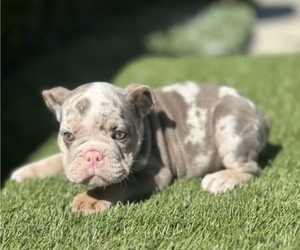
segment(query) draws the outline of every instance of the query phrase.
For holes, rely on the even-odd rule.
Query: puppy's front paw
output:
[[[229,170],[224,170],[214,173],[206,175],[203,179],[201,185],[204,190],[213,193],[223,193],[232,189],[238,184],[242,182],[250,180],[253,176],[252,174],[239,172],[234,170],[231,170],[227,169]]]
[[[109,201],[105,200],[101,200],[94,198],[90,196],[85,192],[85,193],[80,194],[75,197],[71,206],[72,210],[72,212],[77,213],[81,213],[85,215],[89,215],[95,213],[101,212],[106,210],[110,208],[112,205],[113,204]]]
[[[35,173],[34,172],[30,167],[26,166],[27,167],[22,167],[14,171],[11,176],[10,179],[18,182],[21,182],[27,179],[30,179],[35,177]]]

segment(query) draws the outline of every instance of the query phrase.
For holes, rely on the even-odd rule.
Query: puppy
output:
[[[201,186],[204,190],[214,193],[225,192],[240,183],[251,179],[261,171],[256,158],[265,146],[270,128],[270,121],[251,101],[232,88],[206,84],[200,84],[190,81],[162,87],[155,90],[143,85],[132,84],[122,89],[108,83],[96,82],[83,85],[71,91],[60,86],[43,92],[43,96],[48,107],[55,115],[60,124],[58,143],[61,153],[23,167],[13,172],[11,179],[21,181],[31,178],[44,178],[64,171],[71,182],[84,184],[94,188],[75,197],[72,206],[72,211],[88,214],[106,210],[117,202],[123,202],[153,193],[156,189],[162,190],[178,178],[188,178],[203,177]]]

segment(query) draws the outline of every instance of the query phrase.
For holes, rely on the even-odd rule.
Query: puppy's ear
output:
[[[127,100],[129,100],[135,108],[138,113],[141,117],[143,117],[149,114],[151,110],[155,109],[155,99],[154,94],[151,88],[147,86],[143,85],[135,84],[131,84],[125,88],[125,91],[127,96]]]
[[[43,91],[42,94],[44,98],[46,104],[49,109],[54,113],[55,113],[56,117],[59,122],[61,121],[61,107],[63,103],[71,91],[68,90],[68,89],[61,87],[55,87],[55,88],[48,90]]]

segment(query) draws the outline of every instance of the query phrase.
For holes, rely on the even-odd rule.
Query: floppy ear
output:
[[[151,110],[155,109],[155,99],[154,94],[151,88],[147,86],[143,85],[135,84],[131,84],[125,88],[125,93],[126,91],[127,98],[134,106],[138,114],[142,117],[143,117],[149,114]]]
[[[45,102],[48,108],[54,113],[55,113],[56,117],[59,122],[61,121],[61,107],[63,103],[66,99],[68,95],[71,91],[68,90],[68,89],[61,87],[56,87],[49,90],[46,90],[42,92]]]

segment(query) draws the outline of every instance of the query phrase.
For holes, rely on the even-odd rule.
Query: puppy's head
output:
[[[49,109],[56,114],[57,119],[60,123],[60,128],[58,138],[58,144],[63,155],[63,163],[67,177],[73,182],[96,186],[105,186],[119,182],[127,177],[136,158],[141,148],[144,130],[143,119],[154,108],[154,98],[152,90],[146,86],[133,84],[124,89],[118,88],[108,83],[97,82],[83,85],[71,91],[61,87],[57,87],[43,92],[44,99]]]

